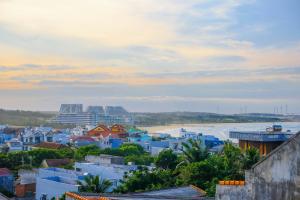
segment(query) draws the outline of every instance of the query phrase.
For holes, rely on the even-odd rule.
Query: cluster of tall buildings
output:
[[[132,115],[122,107],[120,106],[88,106],[85,111],[82,104],[62,104],[60,108],[59,113],[53,121],[57,123],[66,124],[87,125],[108,124],[106,125],[116,124],[133,125],[134,121]]]

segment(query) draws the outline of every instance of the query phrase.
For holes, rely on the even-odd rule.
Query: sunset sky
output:
[[[58,110],[61,103],[82,103],[86,105],[122,105],[130,111],[145,111],[149,112],[168,111],[197,111],[231,113],[237,113],[247,105],[247,112],[273,112],[274,107],[287,106],[289,112],[300,113],[300,0],[294,0],[176,0],[0,0],[0,108],[48,111]]]

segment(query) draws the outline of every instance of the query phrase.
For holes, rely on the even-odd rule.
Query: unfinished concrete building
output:
[[[216,198],[218,200],[272,200],[300,200],[300,131],[292,137],[274,150],[262,160],[253,166],[251,170],[245,172],[245,185],[217,185]]]

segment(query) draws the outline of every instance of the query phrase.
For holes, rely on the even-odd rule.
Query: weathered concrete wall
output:
[[[253,195],[253,199],[275,200],[279,200],[283,199],[288,200],[295,200],[300,199],[300,135],[293,138],[287,143],[276,150],[267,157],[264,161],[259,163],[253,167],[252,171],[253,185],[252,185],[254,193]]]
[[[269,154],[265,159],[258,163],[250,170],[246,172],[245,177],[246,185],[243,187],[217,185],[216,199],[221,200],[235,200],[239,199],[254,200],[300,200],[300,132],[297,135]]]
[[[215,198],[217,200],[251,200],[251,197],[249,196],[251,188],[246,186],[239,186],[221,185],[217,185],[217,189],[216,187],[217,192]]]

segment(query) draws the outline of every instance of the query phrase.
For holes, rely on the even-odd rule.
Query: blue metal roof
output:
[[[231,138],[242,140],[255,141],[267,142],[284,141],[288,140],[293,134],[284,132],[270,132],[272,133],[266,132],[246,132],[230,131],[229,136]]]

